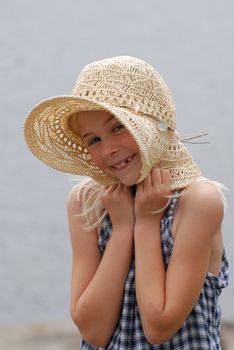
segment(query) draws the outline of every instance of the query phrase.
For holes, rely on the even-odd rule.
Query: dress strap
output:
[[[179,197],[181,196],[181,191],[179,190],[175,190],[177,191],[174,191],[172,195],[173,197],[171,199],[170,203],[168,207],[166,216],[173,217],[174,210]]]

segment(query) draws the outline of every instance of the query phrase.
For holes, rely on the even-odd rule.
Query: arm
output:
[[[133,225],[124,220],[117,225],[113,226],[113,230],[103,256],[102,257],[97,244],[97,230],[87,231],[82,230],[82,221],[81,217],[73,215],[81,213],[81,204],[77,202],[76,195],[76,190],[73,190],[68,203],[68,217],[73,256],[72,263],[71,304],[71,313],[73,320],[78,327],[84,339],[95,346],[105,346],[108,342],[116,326],[118,320],[126,278],[129,268],[133,251]],[[108,202],[114,193],[119,205],[119,199],[126,216],[128,209],[125,208],[126,194],[122,193],[115,193],[110,191],[106,195],[104,201]]]
[[[183,214],[177,227],[173,250],[169,265],[166,272],[162,257],[160,235],[160,223],[161,217],[158,215],[154,215],[142,217],[140,215],[136,216],[136,221],[134,233],[136,265],[136,293],[141,317],[145,334],[149,342],[154,343],[162,343],[170,339],[180,328],[191,311],[199,296],[208,269],[212,240],[221,223],[223,214],[223,205],[219,193],[212,185],[205,183],[195,183],[180,199],[180,210]],[[165,188],[161,187],[157,194],[158,198],[166,192]]]

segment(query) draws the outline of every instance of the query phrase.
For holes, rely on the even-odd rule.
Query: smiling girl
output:
[[[129,186],[135,184],[140,176],[141,162],[138,145],[134,139],[123,125],[114,116],[107,112],[103,111],[88,111],[84,112],[80,112],[71,118],[71,127],[73,131],[79,133],[85,144],[89,150],[90,155],[94,163],[105,173],[113,177],[118,178],[119,181]]]
[[[68,217],[73,259],[71,289],[71,315],[82,336],[81,349],[116,349],[120,350],[175,349],[220,349],[220,323],[221,313],[218,301],[221,290],[228,285],[228,265],[223,245],[221,228],[224,206],[221,185],[204,178],[189,152],[180,140],[176,130],[174,101],[165,82],[152,66],[137,58],[120,56],[91,63],[82,70],[71,96],[60,96],[43,101],[33,109],[26,120],[25,135],[29,147],[38,158],[53,168],[69,173],[89,176],[89,179],[73,188],[68,201]]]

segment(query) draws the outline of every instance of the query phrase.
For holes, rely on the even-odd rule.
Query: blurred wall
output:
[[[205,128],[209,129],[210,145],[197,145],[189,147],[206,176],[222,182],[231,190],[227,195],[229,204],[224,223],[224,238],[232,271],[234,266],[233,253],[234,243],[232,214],[234,205],[233,191],[234,149],[233,133],[234,91],[234,3],[230,0],[222,2],[217,0],[195,1],[178,0],[174,2],[153,0],[143,1],[111,1],[43,0],[39,1],[21,0],[0,1],[0,107],[0,157],[1,161],[0,180],[0,279],[1,283],[0,322],[5,323],[69,318],[70,250],[66,218],[66,200],[69,190],[73,185],[70,177],[48,168],[34,158],[25,146],[23,136],[23,124],[25,117],[34,104],[50,96],[69,94],[80,70],[84,65],[94,60],[117,55],[131,55],[144,59],[156,67],[171,88],[177,107],[178,129],[181,133],[189,133]],[[222,295],[223,319],[234,321],[234,287],[232,282],[230,286]]]

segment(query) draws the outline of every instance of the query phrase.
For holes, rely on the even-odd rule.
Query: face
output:
[[[89,152],[94,163],[105,173],[117,179],[124,184],[130,186],[136,183],[140,176],[141,162],[138,146],[134,139],[125,127],[110,113],[103,111],[88,111],[77,113],[77,131],[82,138],[89,151]]]

